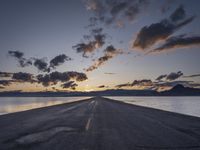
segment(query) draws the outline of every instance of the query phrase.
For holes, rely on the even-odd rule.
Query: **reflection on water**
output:
[[[10,113],[21,111],[29,110],[31,109],[38,108],[55,105],[65,103],[86,99],[91,97],[54,97],[56,98],[48,97],[0,97],[0,115]]]
[[[121,101],[132,104],[148,107],[164,110],[174,112],[200,117],[200,97],[107,97],[109,98]]]

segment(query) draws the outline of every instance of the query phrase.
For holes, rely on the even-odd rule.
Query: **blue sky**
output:
[[[56,67],[54,71],[63,72],[74,71],[86,74],[88,79],[81,82],[74,81],[77,83],[76,89],[81,91],[100,90],[97,86],[106,85],[101,89],[114,88],[120,84],[131,83],[135,80],[151,79],[154,83],[159,75],[174,73],[180,71],[184,74],[175,79],[169,81],[163,78],[163,82],[186,81],[193,81],[193,83],[200,83],[200,77],[184,78],[186,76],[200,73],[199,66],[200,62],[199,58],[200,54],[199,47],[200,42],[177,47],[170,49],[165,49],[163,52],[146,54],[146,52],[162,45],[171,37],[185,34],[184,38],[189,37],[200,37],[200,12],[198,7],[200,4],[199,0],[150,0],[140,4],[137,0],[132,1],[126,0],[109,1],[90,0],[18,0],[1,0],[0,3],[0,48],[1,52],[0,59],[0,71],[16,73],[21,72],[32,74],[34,79],[39,74],[49,74],[39,70],[33,65],[22,67],[18,64],[17,59],[9,55],[8,51],[18,51],[23,52],[25,58],[44,58],[48,62],[56,56],[62,54],[71,57],[73,61],[68,61]],[[141,50],[140,48],[132,46],[138,35],[144,26],[148,27],[154,23],[159,23],[161,20],[169,18],[179,7],[183,7],[185,14],[185,19],[196,16],[191,22],[178,29],[161,41],[157,41],[150,47]],[[103,30],[101,34],[105,34],[105,44],[92,51],[92,53],[88,53],[88,58],[83,57],[82,54],[72,47],[80,43],[87,43],[83,36],[90,34],[90,30],[95,28],[102,28]],[[8,86],[1,86],[1,91],[10,90],[36,91],[45,90],[50,90],[54,87],[59,90],[71,90],[71,88],[62,89],[59,85],[63,84],[58,81],[58,84],[45,87],[39,83],[24,83],[17,81]],[[110,6],[123,3],[129,3],[113,16],[117,16],[112,23],[107,24],[99,18],[99,11],[105,19],[110,17]],[[135,6],[137,4],[139,5],[135,14],[130,14],[135,17],[131,19],[126,19],[124,15],[129,5]],[[108,55],[111,57],[93,70],[88,72],[84,70],[95,64],[103,55]],[[90,24],[89,20],[92,16],[97,18],[98,24],[91,28],[85,27]],[[151,88],[155,86],[154,84],[152,86],[141,84],[137,86],[129,85],[123,88]],[[110,44],[115,48],[116,52],[111,54],[104,51]],[[116,26],[119,21],[123,22],[123,27]],[[10,78],[3,78],[0,80],[10,80]],[[187,83],[188,87],[194,85]],[[91,8],[95,3],[95,9]],[[161,10],[165,7],[165,11]],[[114,73],[112,74],[104,74],[106,73]],[[112,5],[106,3],[110,2]]]

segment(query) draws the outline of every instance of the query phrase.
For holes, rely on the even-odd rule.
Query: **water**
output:
[[[154,108],[184,114],[200,117],[200,97],[132,97],[127,97],[123,96],[125,97],[107,97],[109,98],[121,101],[132,104],[137,105]],[[38,108],[43,107],[59,104],[86,99],[91,97],[0,97],[0,115],[10,113]]]
[[[168,111],[175,112],[188,115],[200,117],[200,97],[107,97],[109,98],[121,101],[132,104],[142,106],[154,108]]]
[[[22,111],[28,110],[36,108],[39,108],[49,106],[66,103],[70,102],[77,101],[89,98],[91,97],[0,97],[0,115],[10,113]]]

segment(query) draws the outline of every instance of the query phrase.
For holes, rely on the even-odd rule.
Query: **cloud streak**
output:
[[[182,76],[185,78],[189,78],[200,77],[200,74],[192,74],[194,75]]]
[[[12,77],[13,73],[7,72],[0,72],[0,77],[6,77],[4,78],[11,77]]]
[[[59,55],[53,58],[50,62],[50,68],[55,68],[60,65],[64,63],[66,61],[70,61],[73,59],[71,58],[70,57],[65,55],[66,54],[62,54],[60,55]]]
[[[167,39],[165,43],[159,47],[155,49],[150,51],[149,53],[162,52],[164,52],[172,49],[179,48],[185,48],[187,47],[200,45],[200,36],[186,37],[183,35],[179,36],[172,37],[168,39]]]
[[[180,71],[176,72],[172,72],[168,74],[161,75],[156,78],[157,81],[168,80],[170,81],[175,80],[183,76],[183,73]]]
[[[149,79],[143,79],[141,80],[135,80],[131,83],[128,83],[116,85],[117,88],[127,87],[140,86],[145,87],[149,87],[153,86],[153,82]]]
[[[65,89],[69,89],[69,88],[73,90],[75,90],[78,85],[79,84],[77,84],[73,81],[69,81],[65,83],[60,86]]]
[[[98,68],[106,63],[106,62],[114,57],[119,54],[123,54],[122,50],[121,49],[117,49],[115,48],[111,45],[107,47],[104,51],[104,56],[101,57],[96,60],[93,65],[92,65],[88,68],[85,70],[88,72],[92,71]]]
[[[88,41],[84,42],[82,42],[77,44],[72,47],[77,53],[82,53],[82,56],[87,58],[89,54],[90,54],[96,50],[100,48],[102,48],[105,43],[106,38],[106,34],[102,33],[103,29],[101,28],[95,28],[91,30],[89,35],[86,35],[85,34],[84,39]]]
[[[118,0],[114,1],[102,0],[85,0],[86,9],[92,12],[93,12],[94,17],[92,17],[91,21],[91,25],[97,24],[97,22],[104,23],[102,24],[109,25],[113,24],[118,25],[119,20],[121,22],[122,22],[123,25],[125,21],[131,21],[135,20],[138,15],[139,14],[140,14],[143,9],[149,4],[147,0],[124,0],[122,1]]]
[[[156,43],[162,40],[164,40],[166,39],[175,32],[182,27],[188,24],[193,21],[195,17],[193,16],[186,19],[184,19],[185,17],[185,11],[181,5],[180,7],[175,10],[168,19],[164,19],[157,23],[154,23],[149,26],[144,26],[139,32],[133,44],[132,48],[138,48],[142,50],[146,50],[145,49],[150,47]]]
[[[31,59],[27,59],[23,57],[24,55],[24,53],[19,51],[8,51],[8,54],[13,57],[16,58],[20,66],[20,67],[24,67],[32,65],[32,63]]]

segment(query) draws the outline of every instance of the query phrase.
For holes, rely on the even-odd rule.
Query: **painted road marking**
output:
[[[89,129],[92,118],[90,117],[87,122],[86,125],[85,130],[88,131]]]

